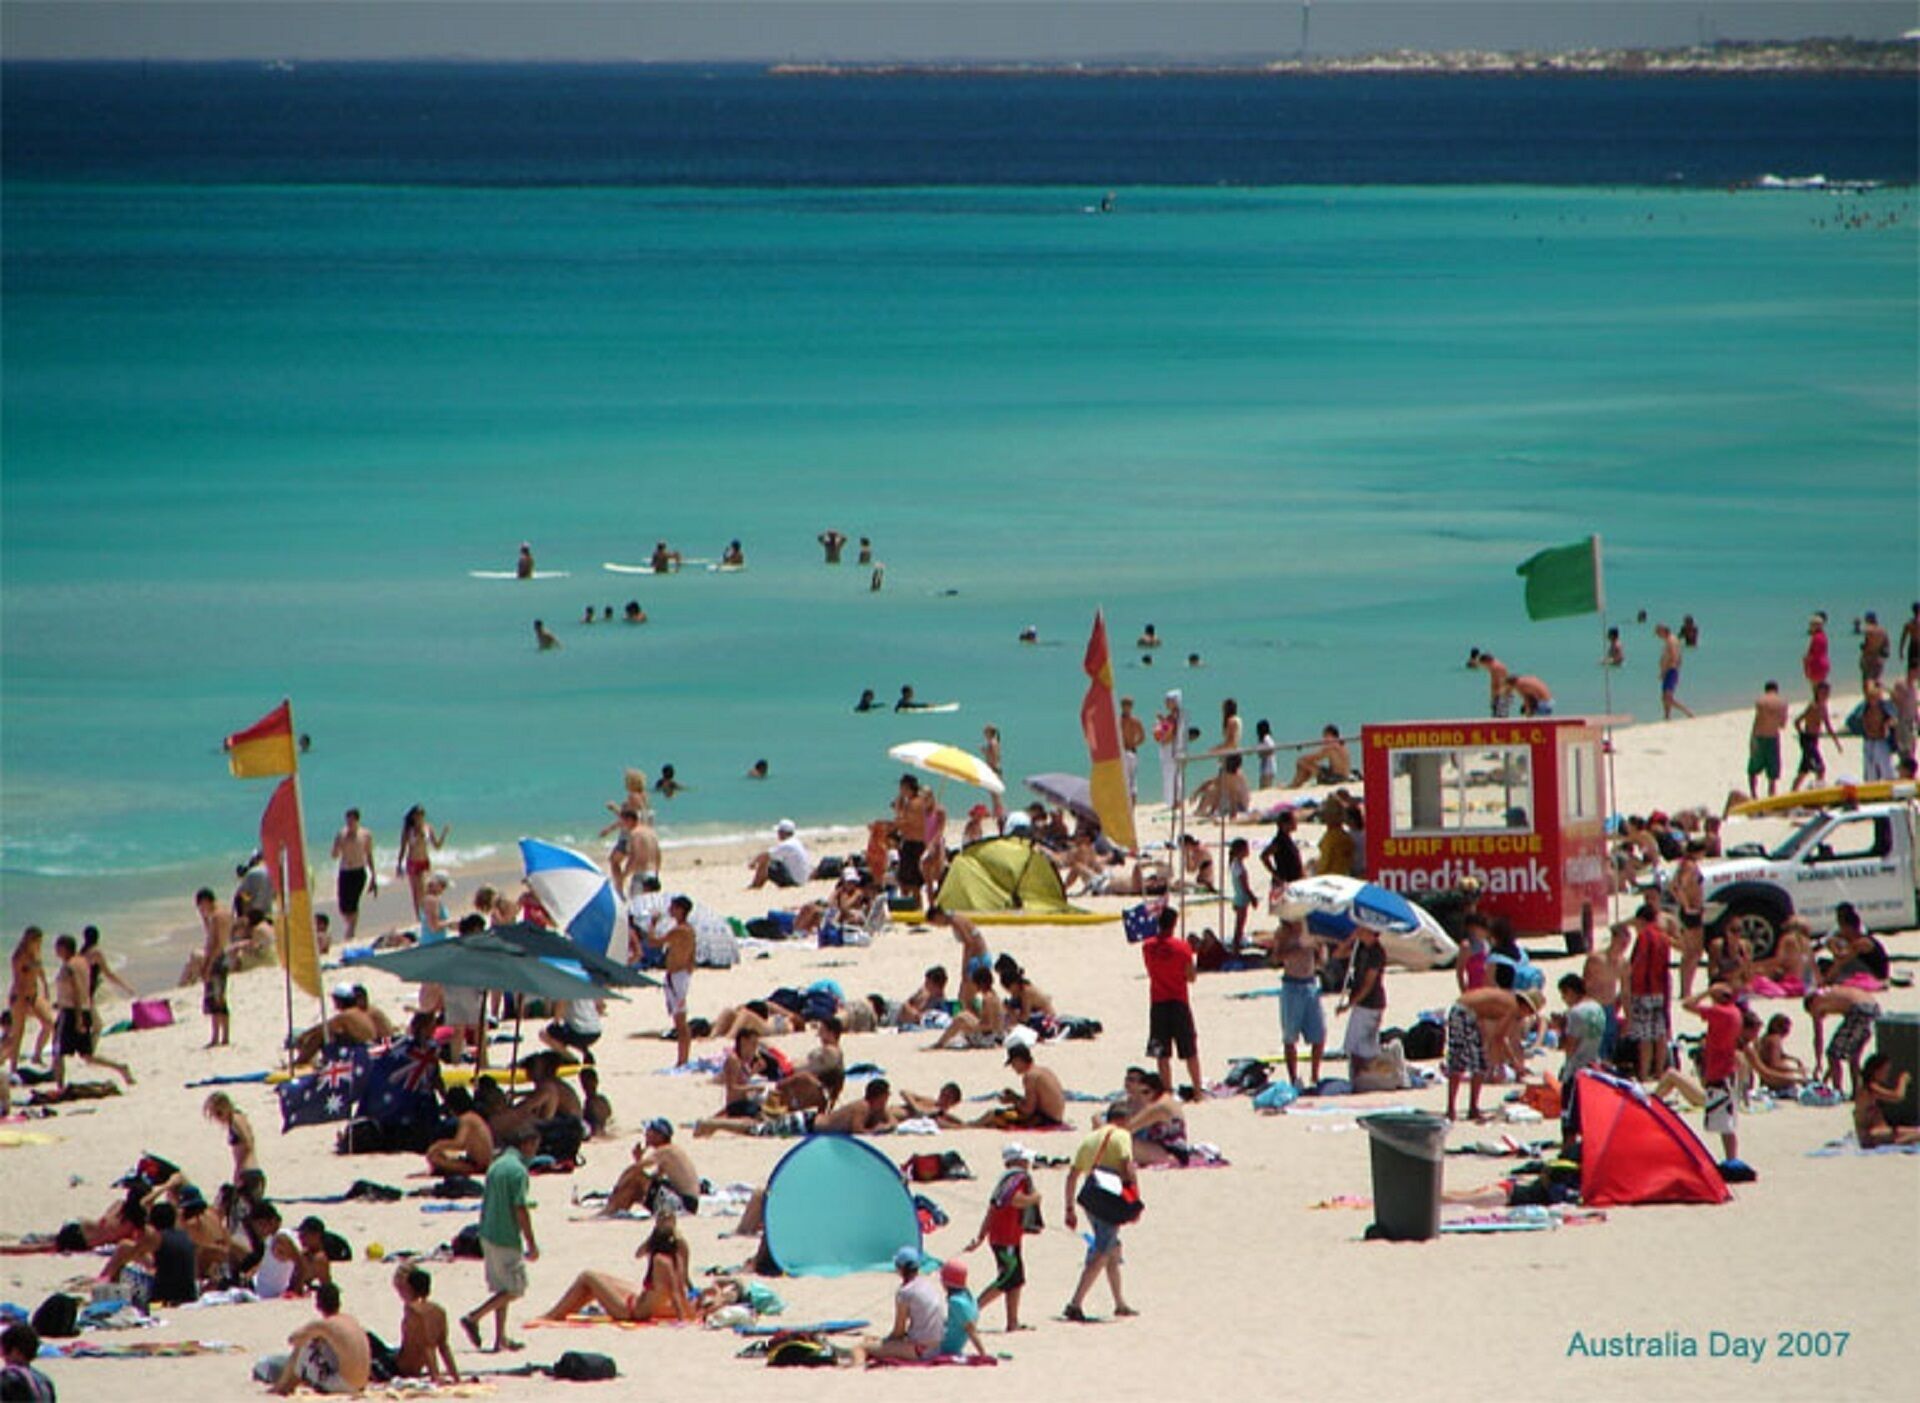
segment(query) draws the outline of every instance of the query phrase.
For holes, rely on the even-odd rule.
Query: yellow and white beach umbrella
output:
[[[1003,781],[983,759],[957,747],[931,741],[916,741],[893,746],[887,752],[892,758],[933,774],[949,778],[999,794],[1006,792]]]

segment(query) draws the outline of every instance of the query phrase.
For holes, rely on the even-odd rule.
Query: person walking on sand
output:
[[[1695,715],[1678,697],[1677,690],[1679,685],[1682,656],[1682,646],[1679,639],[1665,623],[1656,625],[1655,632],[1661,643],[1659,666],[1663,720],[1670,720],[1676,710],[1689,718]]]
[[[1180,912],[1171,905],[1161,912],[1157,931],[1141,943],[1142,960],[1149,979],[1149,1033],[1145,1054],[1156,1059],[1163,1084],[1173,1088],[1172,1056],[1177,1052],[1184,1061],[1192,1084],[1181,1091],[1183,1100],[1199,1101],[1204,1089],[1195,1023],[1190,1000],[1190,988],[1197,976],[1193,947],[1178,934]]]
[[[1767,777],[1769,795],[1777,794],[1782,771],[1781,738],[1788,724],[1788,707],[1776,681],[1770,679],[1765,683],[1762,694],[1756,701],[1751,729],[1747,773],[1749,797],[1757,797],[1759,777]]]
[[[344,923],[343,941],[350,944],[355,940],[359,910],[363,896],[378,896],[378,886],[373,837],[362,825],[359,808],[348,808],[344,815],[344,825],[334,837],[330,853],[338,865],[336,884],[337,905]]]
[[[210,1040],[206,1047],[227,1046],[230,1042],[230,1018],[227,993],[229,955],[232,927],[232,916],[221,907],[211,888],[203,888],[196,894],[195,902],[203,927],[204,941],[199,960],[199,969],[203,992],[203,1013],[210,1019]]]
[[[493,1352],[523,1349],[522,1343],[508,1337],[507,1326],[509,1305],[525,1295],[527,1288],[526,1262],[539,1261],[539,1251],[528,1206],[529,1180],[527,1161],[539,1150],[540,1132],[530,1123],[524,1126],[490,1166],[485,1177],[478,1231],[484,1260],[486,1285],[491,1295],[479,1306],[460,1318],[460,1326],[475,1349],[482,1348],[479,1319],[491,1312],[495,1318]]]
[[[1077,1192],[1083,1179],[1097,1173],[1117,1176],[1125,1189],[1138,1188],[1130,1134],[1125,1125],[1131,1114],[1125,1101],[1115,1101],[1107,1107],[1104,1126],[1089,1133],[1075,1151],[1065,1186],[1065,1225],[1070,1231],[1078,1228]],[[1092,1207],[1087,1208],[1092,1236],[1081,1275],[1063,1315],[1069,1321],[1087,1323],[1083,1304],[1094,1283],[1104,1271],[1113,1298],[1115,1316],[1130,1317],[1139,1313],[1125,1302],[1121,1269],[1124,1261],[1120,1239],[1121,1223],[1098,1215]]]
[[[55,1026],[55,1017],[48,1003],[45,971],[41,963],[44,935],[39,926],[27,926],[11,955],[11,983],[8,1004],[9,1025],[6,1036],[6,1057],[9,1075],[16,1070],[29,1019],[37,1019],[42,1027],[40,1042],[32,1058],[36,1062]]]
[[[1803,674],[1809,685],[1810,692],[1830,680],[1830,647],[1826,629],[1825,614],[1817,613],[1810,617],[1808,625],[1808,642],[1803,657]]]
[[[684,895],[676,895],[669,901],[667,930],[656,938],[650,931],[646,938],[648,942],[662,946],[665,951],[663,995],[676,1037],[677,1055],[675,1066],[684,1066],[690,1061],[692,1037],[688,1017],[690,986],[696,961],[697,934],[689,923],[693,907],[692,899]]]
[[[118,1073],[130,1087],[135,1080],[127,1065],[96,1054],[97,1027],[89,965],[80,954],[77,940],[71,934],[62,934],[55,941],[57,968],[54,982],[56,1022],[53,1074],[56,1088],[64,1090],[66,1083],[66,1058],[76,1056],[93,1066],[101,1066]]]
[[[1506,666],[1490,652],[1475,648],[1470,654],[1468,666],[1484,669],[1488,676],[1490,695],[1490,715],[1496,719],[1505,717],[1510,709],[1510,695],[1507,688],[1509,672]]]
[[[1826,768],[1821,752],[1822,732],[1833,741],[1837,758],[1843,754],[1842,741],[1833,724],[1829,709],[1830,684],[1823,682],[1814,687],[1812,699],[1795,719],[1794,726],[1799,746],[1800,758],[1790,792],[1797,792],[1808,778],[1825,781]]]
[[[398,844],[396,874],[407,879],[412,899],[412,908],[417,921],[421,916],[427,877],[433,866],[432,852],[442,848],[450,831],[450,824],[436,832],[431,826],[424,806],[415,804],[406,811]]]

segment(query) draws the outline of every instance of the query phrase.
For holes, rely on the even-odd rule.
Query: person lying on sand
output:
[[[967,1123],[952,1112],[963,1101],[964,1095],[957,1082],[944,1083],[935,1097],[929,1097],[903,1089],[900,1094],[902,1118],[921,1118],[930,1119],[943,1128],[961,1128]]]
[[[891,1130],[899,1118],[888,1105],[893,1090],[884,1078],[876,1078],[867,1083],[861,1098],[827,1111],[790,1110],[777,1095],[769,1095],[753,1117],[722,1116],[702,1120],[695,1126],[695,1138],[706,1138],[721,1133],[758,1137],[795,1138],[811,1134],[876,1134]]]

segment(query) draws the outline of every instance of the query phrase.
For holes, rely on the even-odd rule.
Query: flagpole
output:
[[[304,807],[300,784],[298,730],[294,723],[290,697],[287,701],[290,734],[293,738],[294,768],[291,776],[296,825],[295,841],[298,846],[301,868],[306,877],[309,905],[312,901],[313,873],[306,849]],[[316,994],[323,1049],[327,1044],[328,1019],[324,980],[320,978],[317,940],[310,925],[305,937],[314,943]],[[289,925],[286,940],[289,1011],[291,998],[291,961],[294,933]]]

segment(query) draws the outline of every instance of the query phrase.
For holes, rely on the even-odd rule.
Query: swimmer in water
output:
[[[1189,668],[1199,668],[1203,666],[1201,655],[1197,652],[1192,652],[1187,657],[1187,664]]]
[[[613,609],[611,605],[603,606],[602,621],[612,621],[613,617]]]
[[[1023,644],[1037,644],[1039,640],[1037,626],[1029,625],[1020,630],[1018,641]]]
[[[886,568],[883,562],[873,566],[870,578],[870,592],[880,592],[883,586]]]
[[[531,579],[535,572],[535,563],[530,543],[524,542],[520,544],[516,568],[516,579]]]
[[[1154,649],[1162,646],[1162,640],[1158,635],[1154,624],[1147,623],[1137,641],[1136,646],[1142,649]]]
[[[547,629],[542,620],[537,619],[532,623],[539,651],[558,650],[561,646],[560,640]]]
[[[817,535],[816,540],[823,548],[826,565],[837,565],[841,563],[841,555],[848,538],[836,529],[829,529]]]
[[[869,688],[863,690],[859,699],[854,708],[857,713],[870,712],[879,709],[876,703],[874,690]]]
[[[676,778],[674,765],[667,764],[662,766],[654,788],[664,798],[670,799],[685,788]]]
[[[595,621],[595,614],[593,606],[589,605],[584,608],[583,615],[580,622],[585,625],[592,625]]]
[[[625,621],[629,624],[642,624],[647,622],[647,615],[636,600],[629,600],[625,606],[624,615]]]
[[[731,541],[724,551],[719,563],[724,566],[741,567],[745,565],[743,549],[740,540],[736,539]]]
[[[766,759],[762,758],[755,761],[746,774],[749,779],[760,780],[767,779],[769,772],[769,763]]]
[[[680,552],[670,549],[665,540],[656,543],[650,562],[652,570],[656,573],[665,573],[679,569],[682,563],[682,556]]]
[[[913,686],[909,685],[903,685],[899,697],[894,706],[895,712],[918,710],[920,705],[915,699]]]
[[[858,564],[862,566],[870,566],[874,563],[873,556],[873,548],[870,538],[862,535],[859,540]]]

